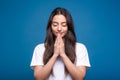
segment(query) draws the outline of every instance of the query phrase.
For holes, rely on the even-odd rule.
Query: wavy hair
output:
[[[49,18],[46,31],[46,36],[44,44],[45,46],[45,50],[43,58],[44,65],[47,64],[47,63],[52,56],[54,52],[54,48],[55,38],[54,34],[52,32],[51,26],[53,18],[55,15],[59,15],[59,14],[63,15],[66,19],[68,30],[65,36],[64,35],[65,43],[65,52],[68,57],[71,61],[73,64],[75,61],[76,55],[75,51],[76,41],[76,36],[74,30],[74,26],[73,21],[71,15],[67,10],[63,8],[57,7],[57,8],[53,10]],[[66,68],[65,67],[65,71],[68,72]]]

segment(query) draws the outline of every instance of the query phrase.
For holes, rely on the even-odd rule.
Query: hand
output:
[[[60,42],[59,40],[59,36],[58,35],[55,41],[54,48],[54,54],[58,56],[59,56],[60,52],[59,46]]]
[[[65,54],[65,47],[64,42],[60,34],[59,39],[60,42],[59,47],[60,51],[60,55],[63,54]]]
[[[65,54],[65,51],[64,42],[60,34],[58,34],[58,35],[55,42],[54,47],[54,54],[58,56],[62,54]]]

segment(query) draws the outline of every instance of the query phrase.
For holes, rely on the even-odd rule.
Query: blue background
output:
[[[86,45],[87,49],[88,49],[90,61],[92,66],[91,68],[87,70],[86,80],[119,80],[120,78],[120,47],[120,34],[119,30],[120,24],[120,1],[118,0],[0,0],[0,80],[34,80],[33,75],[33,71],[30,67],[30,64],[34,48],[37,44],[44,42],[44,40],[46,33],[46,25],[50,14],[53,9],[59,6],[68,9],[72,16],[74,21],[75,26],[75,30],[77,37],[78,42],[81,42]]]

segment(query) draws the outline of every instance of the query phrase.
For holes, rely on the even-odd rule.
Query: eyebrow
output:
[[[54,21],[51,22],[53,23],[57,23],[58,25],[58,22]],[[62,22],[61,24],[68,23],[66,22]]]
[[[53,21],[51,22],[53,23],[57,23],[59,22]]]

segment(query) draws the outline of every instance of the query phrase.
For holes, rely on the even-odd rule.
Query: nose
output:
[[[58,29],[59,32],[60,30],[61,32],[62,28],[59,24]]]

